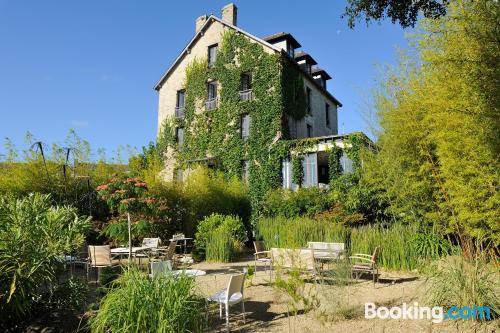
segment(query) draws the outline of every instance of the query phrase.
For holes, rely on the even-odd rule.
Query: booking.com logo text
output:
[[[400,306],[395,306],[390,308],[382,306],[377,307],[375,303],[365,303],[365,319],[373,319],[377,318],[382,319],[406,319],[410,320],[427,319],[432,320],[433,323],[440,323],[444,320],[451,319],[451,320],[464,319],[472,319],[489,320],[491,317],[490,308],[487,306],[463,306],[465,307],[452,306],[446,312],[442,306],[431,307],[425,306],[419,306],[417,302],[412,305],[408,305],[404,303]]]

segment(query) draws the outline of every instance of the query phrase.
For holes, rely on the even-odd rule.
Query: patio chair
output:
[[[170,272],[172,271],[172,264],[170,260],[166,260],[168,261],[163,261],[151,262],[150,265],[151,272],[149,277],[153,277],[157,275],[165,275]]]
[[[255,251],[254,256],[254,268],[256,273],[257,271],[257,262],[264,263],[265,271],[267,271],[267,269],[268,265],[272,275],[271,264],[272,266],[271,252],[265,250],[264,241],[255,241],[253,242]]]
[[[241,273],[239,274],[231,275],[227,289],[218,292],[212,296],[208,298],[209,301],[218,302],[220,309],[220,318],[222,318],[222,309],[223,305],[225,306],[226,320],[226,326],[229,331],[229,310],[230,306],[241,302],[242,306],[243,321],[245,322],[244,292],[244,287],[245,273]]]
[[[141,246],[149,249],[142,253],[137,253],[136,255],[139,259],[139,261],[142,256],[142,258],[146,257],[150,258],[150,256],[157,257],[158,255],[158,249],[160,246],[161,242],[160,238],[144,238]]]
[[[352,264],[351,267],[351,276],[354,275],[356,276],[356,279],[358,279],[358,274],[367,273],[371,273],[373,278],[373,283],[378,282],[378,271],[377,260],[379,253],[379,247],[376,247],[371,255],[369,254],[365,254],[357,253],[349,257]]]
[[[171,241],[170,240],[169,246],[165,248],[158,248],[158,254],[166,260],[167,260],[171,261],[175,266],[175,254],[177,245],[177,241],[175,240]]]
[[[91,267],[95,269],[96,273],[96,285],[97,285],[99,273],[99,268],[110,267],[117,265],[117,262],[112,260],[111,254],[111,250],[109,245],[96,246],[88,245],[89,261],[89,265],[86,267]],[[87,270],[87,280],[88,278],[88,268]]]

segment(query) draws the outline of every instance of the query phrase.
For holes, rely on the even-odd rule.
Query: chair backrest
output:
[[[105,245],[101,246],[89,246],[88,249],[90,260],[91,266],[95,267],[100,266],[110,266],[112,265],[111,254],[111,250],[109,245]]]
[[[241,274],[237,274],[231,275],[227,289],[226,300],[227,301],[230,299],[233,294],[237,293],[241,293],[243,297],[244,282],[245,278],[245,273],[239,273]]]
[[[160,244],[161,243],[160,238],[144,238],[142,242],[142,246],[145,247],[154,248],[158,248]]]
[[[170,260],[166,260],[168,261],[161,261],[151,262],[150,265],[151,271],[151,275],[154,276],[158,274],[160,275],[164,275],[168,272],[172,271],[172,265]]]
[[[177,241],[175,240],[172,241],[171,240],[167,250],[166,257],[168,260],[172,260],[175,253],[175,252],[177,245]]]
[[[260,252],[265,251],[265,245],[264,241],[255,241],[253,242],[254,246],[255,252]]]
[[[183,233],[177,233],[173,235],[172,239],[174,240],[183,239],[185,238],[185,234]]]

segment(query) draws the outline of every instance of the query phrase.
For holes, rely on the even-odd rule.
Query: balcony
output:
[[[185,117],[184,111],[184,107],[176,107],[175,110],[175,118],[182,119]]]
[[[253,99],[253,94],[251,89],[247,90],[244,90],[239,92],[240,100],[245,101],[249,101]]]
[[[218,102],[217,98],[213,98],[208,100],[205,102],[205,109],[208,110],[212,110],[217,108],[218,106]]]

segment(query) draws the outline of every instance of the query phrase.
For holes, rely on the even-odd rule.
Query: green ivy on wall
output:
[[[292,179],[293,183],[298,185],[299,187],[303,185],[304,176],[303,163],[304,157],[299,155],[300,156],[294,156],[292,159]]]
[[[331,184],[341,176],[343,171],[342,166],[340,161],[342,154],[342,149],[335,144],[335,141],[332,148],[329,151],[328,159],[329,173],[329,183]]]
[[[212,68],[208,68],[206,60],[195,60],[187,66],[186,75],[184,119],[169,118],[165,120],[162,131],[158,139],[158,146],[172,151],[178,167],[187,168],[192,161],[212,157],[218,158],[219,166],[229,177],[241,175],[241,160],[249,160],[249,192],[254,214],[259,214],[260,201],[269,189],[281,186],[281,160],[286,157],[296,140],[280,141],[276,139],[288,137],[287,118],[301,119],[306,113],[306,99],[303,80],[297,68],[286,58],[278,54],[267,53],[260,44],[250,42],[247,38],[233,30],[228,30],[223,34],[215,64]],[[218,81],[218,107],[213,110],[203,110],[207,94],[207,83],[212,80]],[[251,73],[253,100],[249,101],[240,100],[239,94],[241,81],[241,74]],[[244,113],[251,116],[250,137],[246,140],[241,138],[240,127],[241,117]],[[184,144],[180,150],[176,142],[175,131],[177,127],[184,127]]]

